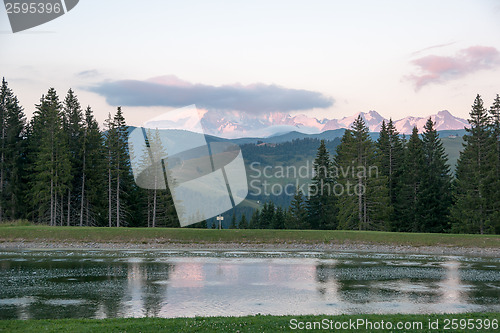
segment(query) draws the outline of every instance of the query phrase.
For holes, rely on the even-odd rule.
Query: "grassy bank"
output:
[[[469,314],[414,315],[351,315],[329,316],[261,316],[233,317],[184,318],[166,319],[159,318],[121,319],[106,319],[102,320],[92,319],[29,320],[10,320],[0,321],[0,331],[17,332],[152,332],[285,332],[300,331],[299,321],[307,326],[306,322],[319,322],[325,325],[335,325],[335,322],[348,322],[361,323],[358,327],[343,328],[338,329],[327,327],[327,331],[344,332],[419,332],[498,332],[498,322],[500,318],[500,313],[471,313]],[[375,326],[383,320],[386,328],[389,322],[393,325],[392,329],[377,329],[368,326],[368,322]],[[398,323],[409,325],[410,329],[396,329]],[[451,319],[456,319],[456,328],[452,326]],[[434,325],[429,330],[429,321]],[[488,322],[489,329],[484,329]],[[438,329],[434,329],[437,321]],[[357,322],[364,319],[364,323]],[[322,331],[320,330],[306,330],[310,331]],[[460,327],[465,325],[465,330]]]
[[[48,242],[88,242],[111,243],[127,243],[146,244],[151,242],[160,243],[197,244],[222,243],[273,244],[297,243],[302,244],[363,244],[409,246],[428,246],[486,248],[500,248],[500,235],[475,235],[403,233],[364,231],[336,231],[314,230],[228,230],[165,228],[113,228],[79,227],[19,226],[1,225],[0,230],[0,242],[17,241]]]

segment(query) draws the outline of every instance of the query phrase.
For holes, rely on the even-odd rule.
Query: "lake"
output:
[[[146,317],[238,316],[256,314],[290,315],[306,314],[415,313],[500,312],[500,258],[372,253],[279,251],[180,250],[176,251],[158,250],[95,250],[91,251],[47,250],[0,250],[0,319]]]

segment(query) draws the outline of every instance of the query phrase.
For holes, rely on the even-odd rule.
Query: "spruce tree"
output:
[[[236,216],[234,212],[233,213],[231,221],[229,228],[230,229],[237,229],[236,218]]]
[[[391,119],[390,119],[387,126],[383,120],[381,131],[376,145],[378,162],[380,166],[380,174],[386,177],[390,200],[390,204],[393,210],[391,218],[392,229],[395,231],[400,231],[400,223],[398,223],[398,219],[400,216],[399,205],[395,205],[397,200],[401,183],[400,178],[404,162],[403,159],[403,145],[398,133]]]
[[[489,178],[491,193],[489,193],[492,211],[491,222],[493,232],[500,235],[500,96],[497,94],[490,109],[490,131],[492,135],[493,144],[492,155],[493,166]]]
[[[108,197],[108,225],[119,227],[130,223],[133,225],[135,221],[130,221],[131,213],[138,211],[138,207],[140,207],[139,192],[133,180],[130,165],[130,160],[128,148],[128,129],[120,106],[114,117],[109,116],[105,123],[106,133],[105,137],[107,173]],[[133,205],[135,209],[130,209]]]
[[[238,226],[239,229],[248,229],[248,223],[246,217],[245,213],[244,215],[243,213],[242,216]]]
[[[396,229],[400,231],[407,232],[411,231],[414,232],[422,231],[422,227],[418,211],[419,207],[419,199],[421,195],[421,183],[423,176],[422,166],[424,165],[424,156],[422,142],[418,133],[418,129],[414,127],[411,135],[406,145],[404,153],[404,161],[398,195],[394,205],[399,214],[396,218]]]
[[[390,201],[387,185],[387,178],[380,173],[378,161],[375,155],[374,142],[370,139],[368,130],[362,117],[357,117],[350,130],[346,131],[337,150],[337,154],[335,158],[335,165],[338,183],[342,190],[337,200],[339,224],[339,229],[378,230],[387,230],[389,226],[389,217],[391,212]]]
[[[329,153],[326,148],[325,141],[321,140],[313,165],[314,171],[314,175],[309,190],[309,197],[307,202],[309,223],[312,229],[335,229],[337,225],[336,215],[335,198],[333,191],[332,162]]]
[[[111,114],[109,113],[107,118],[104,123],[105,133],[105,155],[107,186],[107,208],[108,228],[113,226],[114,213],[113,206],[114,192],[115,186],[113,186],[113,175],[114,171],[113,162],[113,153],[117,140],[117,134]]]
[[[272,228],[273,220],[274,220],[275,208],[276,208],[273,202],[272,203],[271,201],[264,204],[262,209],[260,213],[259,224],[259,228],[262,229],[268,229]]]
[[[137,209],[145,212],[142,219],[147,219],[147,227],[154,227],[158,226],[169,227],[180,227],[171,192],[166,177],[171,179],[166,157],[159,130],[146,129],[146,143],[148,148],[141,152],[135,152],[132,145],[129,150],[130,157],[136,154],[141,154],[139,162],[142,166],[143,171],[140,177],[149,183],[149,189],[137,189],[139,196],[138,201],[141,205]],[[203,216],[197,216],[195,221],[204,220]],[[202,224],[196,223],[196,227],[202,227]]]
[[[0,222],[5,219],[15,219],[21,217],[21,212],[23,200],[22,196],[23,158],[25,149],[22,136],[24,134],[25,116],[17,98],[9,87],[7,81],[3,77],[0,92],[0,193]]]
[[[47,222],[51,225],[64,224],[64,199],[70,185],[71,177],[70,155],[65,134],[63,130],[61,104],[54,88],[50,88],[47,95],[43,95],[31,121],[30,152],[34,155],[30,158],[33,162],[31,182],[29,196],[33,206],[33,216],[40,222]]]
[[[451,188],[451,180],[450,169],[445,151],[436,129],[434,127],[434,123],[430,117],[424,127],[424,131],[422,135],[422,145],[423,155],[422,176],[420,194],[418,201],[418,217],[421,221],[419,231],[424,232],[446,232],[449,228],[449,217],[450,207],[452,203]]]
[[[290,215],[290,219],[286,221],[286,225],[287,229],[307,229],[308,225],[307,221],[308,217],[307,204],[301,191],[299,187],[297,187],[292,201],[289,209]]]
[[[249,229],[258,229],[260,226],[260,211],[261,210],[257,209],[255,210],[254,210],[251,218],[249,224]]]
[[[89,105],[85,111],[85,115],[82,145],[82,171],[80,189],[80,201],[79,226],[104,225],[103,217],[105,216],[105,205],[106,190],[104,185],[106,181],[105,156],[104,143],[102,134],[99,129],[99,125],[93,115],[92,109]]]
[[[484,106],[480,95],[477,95],[471,109],[469,123],[471,128],[466,128],[466,135],[464,135],[464,148],[460,155],[457,164],[455,187],[455,204],[452,209],[453,227],[453,231],[457,232],[472,233],[478,233],[482,234],[492,232],[492,221],[493,213],[492,200],[488,197],[494,192],[491,188],[492,184],[488,180],[494,170],[494,162],[495,142],[489,127],[491,123],[490,118]]]
[[[273,229],[285,229],[285,214],[281,206],[278,206],[273,217],[272,225]]]
[[[78,100],[72,89],[69,89],[63,104],[63,126],[64,134],[66,138],[70,156],[70,167],[71,179],[68,187],[66,200],[67,210],[66,225],[76,224],[77,217],[80,223],[84,221],[79,217],[75,212],[81,213],[81,189],[83,173],[82,166],[83,157],[82,154],[83,141],[84,123],[82,110]]]

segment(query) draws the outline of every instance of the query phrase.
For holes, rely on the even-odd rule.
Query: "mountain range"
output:
[[[278,112],[256,115],[234,111],[230,112],[214,111],[209,111],[203,115],[201,122],[206,133],[213,135],[230,138],[243,137],[266,137],[278,135],[294,131],[309,134],[321,133],[326,131],[350,128],[354,120],[359,116],[363,118],[370,132],[379,132],[383,121],[388,122],[389,119],[385,118],[376,111],[360,112],[353,115],[339,119],[319,119],[302,114],[292,116],[292,115]],[[410,134],[415,125],[421,133],[426,122],[429,117],[436,123],[436,130],[461,130],[468,126],[467,120],[453,116],[448,110],[443,110],[436,114],[425,117],[420,117],[408,116],[404,118],[393,121],[397,130],[402,134]]]

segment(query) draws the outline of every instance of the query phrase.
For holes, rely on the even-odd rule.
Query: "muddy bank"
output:
[[[140,249],[153,250],[191,250],[272,250],[295,251],[336,251],[359,252],[395,253],[416,254],[457,255],[500,257],[500,248],[492,248],[462,247],[440,246],[422,246],[418,247],[414,246],[390,245],[356,243],[338,244],[316,243],[315,244],[294,242],[290,243],[194,243],[162,242],[152,240],[145,243],[135,243],[113,242],[102,243],[100,242],[61,242],[39,241],[0,241],[0,249],[57,249],[80,250],[102,249],[115,250]]]

